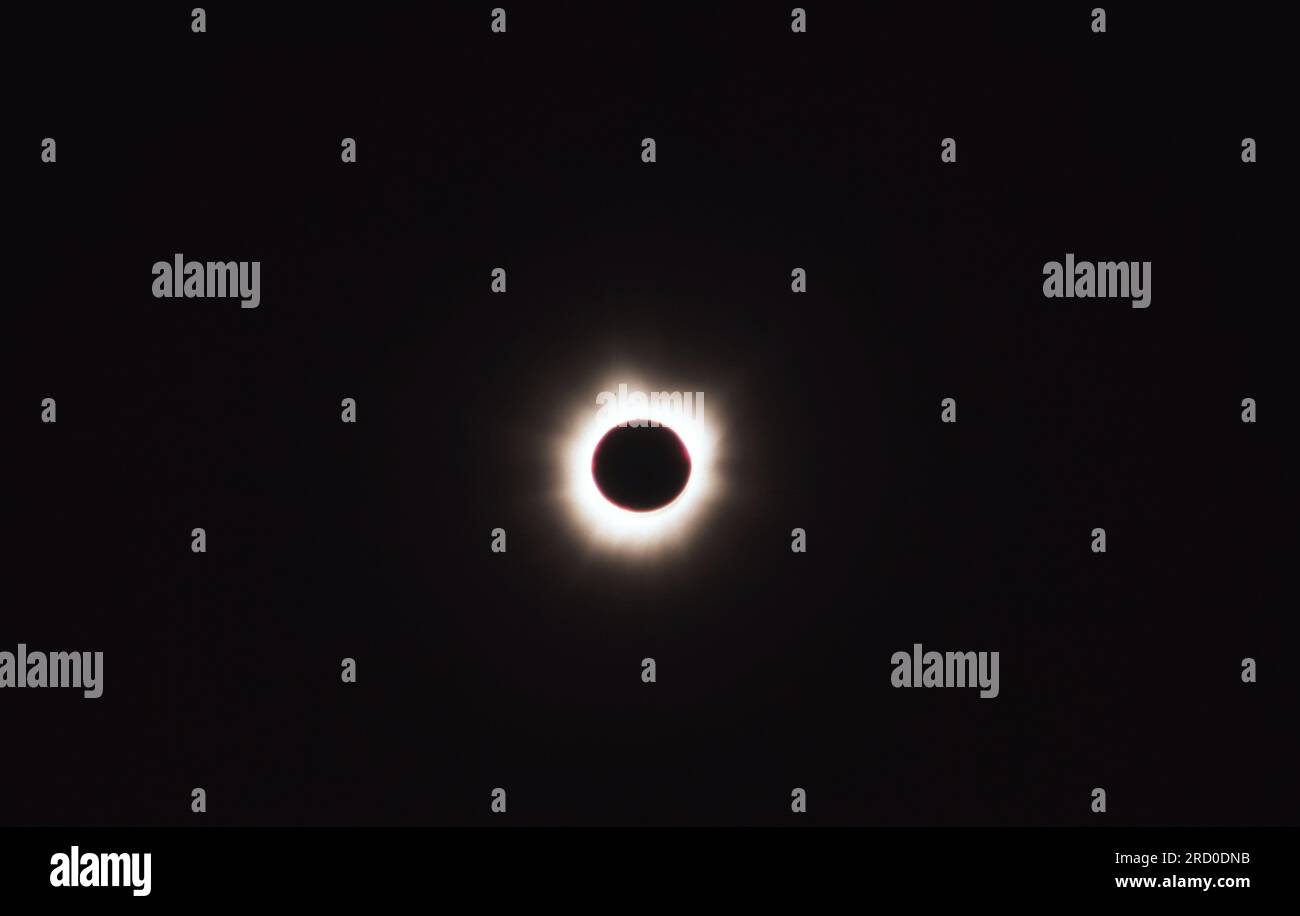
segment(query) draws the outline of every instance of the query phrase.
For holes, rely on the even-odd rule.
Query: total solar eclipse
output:
[[[592,455],[591,464],[592,477],[602,496],[616,507],[633,512],[650,512],[670,505],[685,489],[691,473],[691,458],[683,441],[669,426],[651,424],[648,420],[614,427],[601,438]]]
[[[592,394],[565,403],[552,440],[556,487],[551,493],[560,503],[576,537],[589,549],[643,563],[659,562],[688,547],[714,512],[725,490],[718,466],[724,429],[719,406],[723,398],[708,401],[713,407],[706,416],[703,395],[693,386],[688,397],[679,385],[645,386],[640,371],[618,367],[605,377],[580,385]]]

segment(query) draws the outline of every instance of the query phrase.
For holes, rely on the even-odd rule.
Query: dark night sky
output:
[[[13,220],[6,410],[10,563],[0,646],[105,651],[105,697],[91,702],[57,690],[1,694],[0,824],[190,824],[189,788],[207,788],[210,824],[487,823],[490,788],[508,788],[511,823],[789,823],[789,789],[808,788],[811,824],[1084,824],[1092,786],[1108,788],[1111,824],[1296,823],[1293,648],[1291,424],[1291,296],[1284,295],[1282,91],[1276,22],[1238,7],[1214,15],[1111,9],[1107,35],[1092,35],[1086,3],[1038,8],[809,5],[809,34],[789,33],[789,4],[711,4],[709,12],[628,3],[509,5],[509,33],[488,32],[488,4],[272,11],[208,6],[208,34],[191,35],[187,8],[25,13],[11,24],[25,62],[6,133]],[[597,394],[591,379],[613,363],[689,380],[726,419],[726,496],[677,557],[650,564],[588,554],[549,500],[551,438]],[[262,306],[150,297],[150,264],[172,256],[262,260]],[[1001,651],[1001,695],[890,688],[890,654],[912,646]],[[1043,299],[1041,265],[1064,256],[1152,261],[1153,303]],[[1259,659],[1260,683],[1240,684],[1241,657]],[[58,139],[58,165],[38,163],[41,137]],[[358,658],[359,683],[339,684],[341,657]],[[959,424],[939,423],[940,399],[958,398]],[[358,139],[359,164],[339,163],[341,137]],[[358,398],[359,424],[338,422],[343,396]],[[508,268],[509,293],[488,292],[492,267]],[[44,396],[58,398],[59,423],[38,423]],[[956,137],[960,162],[940,165],[939,142]],[[1258,398],[1260,423],[1238,421],[1244,396]],[[489,553],[493,527],[509,530],[509,554]],[[808,554],[789,552],[791,527],[808,529]],[[659,683],[640,683],[641,657],[657,658]],[[792,267],[808,269],[808,294],[789,292]],[[190,554],[193,526],[207,527],[208,554]],[[1240,163],[1243,136],[1259,141],[1260,162]],[[641,137],[657,138],[658,163],[640,163]],[[1109,553],[1088,550],[1095,525],[1107,527]]]

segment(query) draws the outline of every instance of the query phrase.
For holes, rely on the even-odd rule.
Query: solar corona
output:
[[[591,547],[605,550],[643,552],[685,545],[719,492],[714,468],[720,436],[711,413],[706,417],[702,392],[644,392],[622,382],[616,391],[602,391],[596,398],[597,410],[586,407],[573,419],[570,431],[560,445],[564,497],[571,522]]]

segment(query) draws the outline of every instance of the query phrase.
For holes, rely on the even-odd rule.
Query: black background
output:
[[[189,5],[7,13],[11,44],[9,307],[6,312],[9,560],[0,649],[105,651],[104,697],[54,690],[0,693],[0,824],[1092,824],[1090,789],[1107,788],[1110,824],[1294,824],[1294,597],[1283,571],[1293,543],[1289,302],[1281,29],[1273,14],[1239,5],[1209,13],[1108,8],[1108,33],[1092,34],[1088,4],[809,6],[809,34],[791,34],[788,4],[509,4],[509,33],[489,32],[489,4],[207,9],[208,33],[191,34]],[[611,364],[685,380],[725,421],[724,498],[678,553],[653,564],[591,554],[549,498],[553,439],[594,397]],[[151,298],[151,264],[174,255],[262,261],[262,303]],[[889,657],[912,646],[1001,652],[1001,695],[891,688]],[[1078,257],[1152,261],[1152,306],[1041,296],[1043,262]],[[791,787],[809,790],[809,814],[789,814]],[[492,787],[509,790],[507,817],[489,814]],[[358,398],[359,423],[339,423],[339,399]],[[958,398],[959,424],[940,424],[940,399]],[[1240,683],[1242,657],[1259,660],[1259,684]],[[509,530],[508,555],[488,551],[493,527]],[[510,271],[506,296],[488,291],[494,266]],[[343,136],[358,139],[359,163],[339,163]],[[358,659],[358,684],[339,683],[342,657]],[[940,164],[941,138],[957,138],[959,163]],[[659,683],[640,683],[641,657],[657,658]],[[792,267],[808,269],[808,294],[789,292]],[[191,787],[207,789],[209,813],[190,813]],[[45,396],[58,398],[58,424],[38,422]],[[1259,400],[1259,424],[1239,422],[1245,396]],[[39,163],[44,136],[58,139],[57,165]],[[808,529],[808,554],[789,551],[793,526]],[[1259,141],[1258,164],[1239,161],[1243,136]],[[1109,553],[1089,551],[1093,526],[1107,528]],[[208,553],[189,552],[193,526],[207,528]],[[643,136],[657,138],[658,163],[640,163]]]

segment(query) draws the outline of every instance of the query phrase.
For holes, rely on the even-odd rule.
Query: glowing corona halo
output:
[[[683,491],[668,505],[651,511],[635,511],[622,508],[609,501],[600,491],[593,476],[592,461],[594,451],[607,432],[619,424],[644,418],[644,408],[611,403],[599,412],[593,407],[583,412],[575,421],[571,431],[560,443],[564,499],[574,526],[596,547],[617,550],[645,551],[683,545],[719,491],[714,470],[719,436],[707,409],[692,413],[680,412],[664,422],[680,438],[690,457],[690,476]]]

